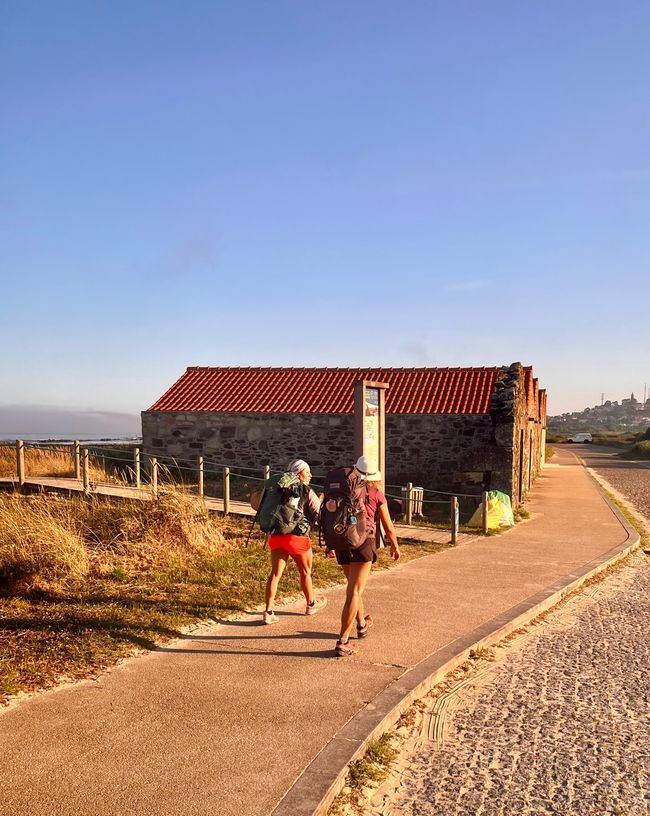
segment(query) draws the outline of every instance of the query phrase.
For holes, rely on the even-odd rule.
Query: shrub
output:
[[[628,459],[650,459],[650,439],[637,442],[630,447],[621,454],[622,457]]]

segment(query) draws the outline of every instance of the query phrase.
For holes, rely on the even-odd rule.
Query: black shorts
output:
[[[375,563],[377,559],[376,545],[373,537],[361,547],[357,549],[352,548],[340,549],[335,549],[336,558],[339,565],[348,565],[352,563]]]

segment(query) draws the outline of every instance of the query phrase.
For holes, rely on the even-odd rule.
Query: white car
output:
[[[579,433],[567,439],[567,443],[593,443],[592,433]]]

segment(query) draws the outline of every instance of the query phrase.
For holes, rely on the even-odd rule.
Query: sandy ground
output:
[[[422,815],[435,816],[475,816],[558,814],[574,816],[647,816],[650,812],[650,640],[650,557],[638,551],[603,581],[575,595],[519,635],[456,674],[412,710],[411,722],[399,732],[403,741],[399,757],[386,781],[359,810],[372,816]],[[649,513],[650,476],[635,469],[592,461],[586,463],[599,469],[641,512]]]

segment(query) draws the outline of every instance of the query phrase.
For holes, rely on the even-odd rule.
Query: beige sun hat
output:
[[[375,480],[375,474],[377,473],[376,464],[366,456],[360,456],[355,464],[355,468],[367,478],[365,479],[371,479]]]

